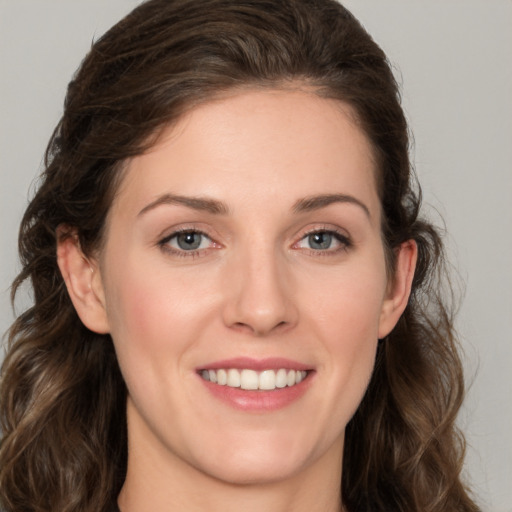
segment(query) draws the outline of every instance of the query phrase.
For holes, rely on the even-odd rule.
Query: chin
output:
[[[215,479],[223,481],[233,485],[266,485],[276,483],[291,478],[302,470],[307,465],[302,461],[296,461],[292,459],[282,460],[278,460],[271,456],[265,457],[260,454],[252,456],[243,453],[228,455],[222,462],[216,461],[211,464],[202,464],[202,471]]]
[[[289,479],[313,466],[317,459],[321,458],[321,454],[327,452],[326,447],[305,439],[301,436],[292,436],[289,431],[284,433],[240,433],[238,438],[223,441],[215,446],[222,446],[219,453],[218,448],[209,451],[204,446],[196,458],[196,468],[216,479],[236,485],[261,485],[275,483]],[[334,451],[338,451],[335,447],[331,447]]]

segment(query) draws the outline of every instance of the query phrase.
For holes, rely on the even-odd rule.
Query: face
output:
[[[370,145],[343,104],[299,91],[246,91],[197,107],[168,130],[150,151],[129,161],[119,192],[109,214],[106,240],[98,261],[101,284],[97,293],[128,389],[128,419],[130,458],[149,459],[155,467],[191,468],[229,482],[276,481],[326,463],[340,465],[345,427],[361,401],[372,372],[378,338],[387,335],[398,318],[395,296],[390,291],[380,230],[380,206],[375,183],[375,170]]]

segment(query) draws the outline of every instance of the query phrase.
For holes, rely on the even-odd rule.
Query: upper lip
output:
[[[260,359],[255,359],[247,357],[238,357],[213,362],[205,364],[197,368],[197,370],[212,369],[210,370],[227,369],[249,369],[257,371],[285,369],[302,370],[311,370],[312,367],[294,360],[279,357],[275,357]]]

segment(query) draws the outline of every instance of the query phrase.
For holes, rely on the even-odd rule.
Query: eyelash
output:
[[[172,256],[197,258],[198,257],[205,256],[208,249],[184,250],[176,249],[170,246],[169,243],[171,240],[177,237],[182,234],[189,234],[200,235],[207,238],[212,242],[215,243],[210,236],[203,231],[195,228],[185,228],[174,231],[170,234],[157,243],[164,252],[174,255]]]
[[[304,234],[299,241],[294,243],[292,247],[299,249],[298,244],[309,237],[316,234],[331,235],[341,246],[334,249],[329,248],[324,250],[309,248],[302,248],[314,256],[319,257],[332,256],[342,252],[348,251],[353,245],[349,237],[335,230],[326,228],[318,228],[310,230]],[[176,249],[168,245],[170,241],[182,234],[187,234],[200,235],[209,239],[211,243],[216,244],[218,248],[220,245],[213,241],[211,237],[205,232],[195,228],[183,228],[173,232],[158,242],[158,245],[163,251],[179,257],[197,258],[206,255],[209,248],[198,249],[192,250]]]
[[[303,248],[316,257],[325,257],[337,255],[341,252],[345,252],[352,248],[353,244],[349,237],[331,228],[316,228],[306,232],[294,246],[296,246],[304,240],[313,235],[318,234],[331,235],[340,245],[338,248],[321,250],[322,249]]]

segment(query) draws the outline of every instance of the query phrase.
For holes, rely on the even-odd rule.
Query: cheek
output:
[[[162,280],[155,277],[151,266],[146,264],[143,259],[138,261],[127,252],[123,255],[118,255],[111,251],[110,260],[105,263],[105,275],[109,278],[105,284],[105,295],[110,331],[114,343],[121,368],[128,383],[132,374],[140,372],[147,360],[159,353],[164,345],[168,343],[171,333],[169,326],[173,324],[172,309],[168,308],[167,303],[170,299]]]
[[[139,274],[126,274],[122,280],[118,279],[115,286],[111,287],[111,291],[107,295],[108,315],[111,322],[111,332],[116,344],[126,347],[146,347],[150,344],[153,345],[156,341],[153,335],[155,331],[166,330],[165,324],[169,321],[169,314],[162,315],[167,297],[155,288],[151,279],[146,279]]]
[[[177,364],[180,354],[198,338],[197,334],[211,318],[213,294],[207,287],[207,281],[199,276],[191,277],[182,272],[172,272],[166,268],[158,268],[151,262],[142,263],[140,258],[137,262],[126,261],[123,265],[117,266],[111,274],[111,285],[107,287],[106,295],[111,332],[121,364],[129,358],[131,364],[140,366],[145,360],[155,366],[165,364],[170,365]],[[167,357],[160,357],[165,353]]]
[[[342,271],[334,272],[324,281],[329,284],[312,295],[313,302],[311,307],[318,319],[318,323],[330,332],[330,340],[343,339],[347,343],[356,345],[367,338],[377,338],[379,322],[386,289],[386,281],[384,268],[378,261],[371,264],[348,267]]]
[[[178,389],[183,383],[183,359],[198,338],[199,320],[197,312],[201,310],[201,304],[191,299],[191,292],[186,292],[189,288],[171,279],[162,272],[155,272],[155,266],[139,265],[137,272],[129,272],[129,267],[117,268],[107,295],[108,312],[111,323],[111,332],[119,364],[130,396],[136,405],[137,410],[151,423],[150,419],[158,417],[154,412],[162,409],[175,410],[180,405],[174,402],[178,397],[168,393],[168,389]]]
[[[340,423],[346,423],[356,410],[369,382],[374,366],[378,337],[379,322],[386,284],[385,274],[379,265],[374,263],[357,269],[352,267],[350,272],[339,272],[337,276],[330,279],[327,291],[315,294],[315,300],[310,309],[310,323],[316,327],[325,355],[322,359],[325,363],[325,374],[332,376],[331,401],[336,404],[338,412],[343,416]]]

